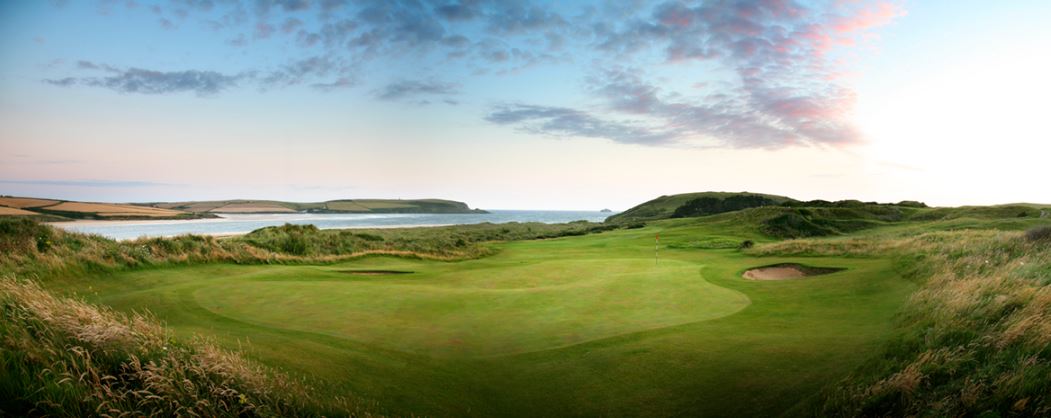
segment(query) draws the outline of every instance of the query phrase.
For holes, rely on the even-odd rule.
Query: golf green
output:
[[[663,249],[659,263],[652,258],[655,227],[585,236],[501,244],[497,255],[476,260],[445,262],[374,256],[332,265],[202,265],[152,269],[55,281],[55,287],[122,310],[149,311],[182,336],[203,335],[277,369],[313,380],[323,393],[356,399],[386,413],[443,416],[747,415],[758,416],[791,413],[825,385],[846,375],[890,336],[893,315],[914,287],[894,272],[889,261],[876,258],[751,258],[735,250]],[[740,277],[747,268],[787,262],[846,270],[798,280],[754,281]],[[691,224],[660,229],[662,240],[673,242],[702,238],[709,232]]]

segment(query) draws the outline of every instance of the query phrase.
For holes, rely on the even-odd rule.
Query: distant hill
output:
[[[662,196],[646,202],[620,213],[607,218],[606,222],[628,222],[654,220],[672,218],[676,211],[692,202],[699,202],[704,198],[723,200],[729,199],[755,197],[766,199],[774,205],[795,200],[788,197],[768,194],[743,192],[697,192]]]
[[[193,213],[184,211],[132,204],[98,203],[22,197],[0,196],[0,216],[19,216],[47,222],[52,221],[64,221],[80,219],[113,220],[148,220],[189,219],[215,217],[215,215]]]
[[[800,201],[782,196],[750,193],[700,192],[660,197],[608,218],[607,222],[621,224],[667,220],[665,225],[677,218],[704,218],[704,222],[710,224],[722,224],[776,238],[795,238],[840,235],[877,227],[915,223],[938,222],[949,228],[963,228],[975,223],[994,221],[1001,227],[1010,229],[1012,225],[1024,225],[1032,218],[1051,218],[1051,205],[1023,203],[991,206],[931,207],[920,201],[903,201],[895,203],[864,202],[856,200],[827,201],[823,200]]]
[[[397,199],[361,199],[306,203],[262,200],[242,200],[130,203],[125,204],[84,202],[22,197],[0,196],[0,217],[15,216],[26,217],[41,221],[62,221],[82,219],[109,220],[156,220],[213,218],[222,213],[295,213],[299,212],[314,213],[487,213],[479,209],[472,209],[462,202],[438,199],[403,200]]]
[[[394,199],[342,199],[323,202],[293,202],[262,200],[238,200],[171,202],[150,203],[145,205],[158,208],[179,210],[195,213],[292,213],[296,212],[319,213],[488,213],[483,210],[470,208],[466,203],[440,199],[414,199],[410,200]]]

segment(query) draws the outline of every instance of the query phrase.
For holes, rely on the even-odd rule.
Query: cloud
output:
[[[582,111],[563,107],[553,107],[519,104],[500,106],[485,117],[486,121],[502,125],[515,125],[525,132],[560,137],[580,137],[609,139],[621,143],[655,145],[671,143],[678,137],[678,133],[659,130],[633,123],[604,120]]]
[[[513,107],[502,106],[485,118],[490,122],[518,126],[527,131],[559,136],[597,137],[619,142],[659,146],[676,145],[712,146],[734,148],[762,148],[773,149],[797,145],[838,145],[857,140],[861,136],[850,123],[839,117],[838,109],[851,106],[853,97],[846,91],[841,91],[842,97],[829,93],[831,103],[818,101],[827,97],[784,96],[781,90],[772,91],[737,89],[725,94],[715,94],[694,100],[672,99],[680,96],[662,92],[659,88],[644,81],[639,71],[618,68],[605,71],[590,80],[591,91],[602,99],[607,110],[645,120],[646,124],[617,122],[600,119],[586,112],[564,108],[521,105]]]
[[[472,19],[478,16],[478,10],[472,6],[472,2],[456,2],[454,3],[449,3],[436,6],[434,10],[439,16],[447,20],[454,21],[463,21]]]
[[[67,77],[59,79],[44,79],[43,82],[53,85],[63,87],[67,87],[72,86],[77,84],[77,79],[73,77]]]
[[[353,79],[345,77],[341,77],[329,82],[322,82],[311,84],[312,87],[318,90],[327,92],[339,89],[347,88],[352,87],[356,85],[356,83]]]
[[[862,135],[850,119],[855,97],[854,91],[833,82],[837,72],[826,56],[836,46],[850,45],[859,33],[887,23],[904,13],[893,3],[830,2],[811,7],[785,0],[718,0],[692,5],[668,1],[653,7],[647,15],[626,19],[623,23],[595,26],[596,47],[625,62],[646,53],[662,52],[666,63],[676,65],[694,62],[714,63],[735,73],[730,86],[706,89],[708,96],[673,100],[661,96],[653,84],[644,82],[636,71],[607,71],[591,80],[592,91],[604,100],[610,110],[655,118],[681,134],[680,141],[702,140],[724,146],[775,148],[796,145],[839,145],[863,142]]]
[[[260,80],[262,88],[284,87],[309,83],[322,90],[330,90],[341,87],[348,87],[354,85],[353,79],[350,75],[354,66],[329,56],[321,55],[291,62],[274,71],[272,71]],[[338,78],[334,81],[319,81],[334,75]]]
[[[193,92],[202,96],[212,95],[237,85],[237,82],[246,76],[240,75],[227,75],[212,71],[187,70],[183,71],[160,71],[135,68],[130,68],[122,70],[107,66],[95,64],[86,61],[82,61],[77,65],[82,68],[95,69],[105,69],[113,75],[98,77],[83,77],[75,78],[71,77],[55,80],[43,80],[49,84],[65,87],[79,85],[105,88],[122,93],[161,94],[187,92]]]
[[[454,84],[435,81],[426,81],[404,80],[388,84],[380,90],[376,92],[376,97],[383,100],[398,100],[423,96],[449,96],[458,94],[459,87]]]
[[[83,86],[104,88],[121,93],[156,94],[168,94],[192,92],[200,96],[211,96],[236,87],[246,82],[257,85],[263,90],[300,85],[309,85],[319,90],[326,91],[352,86],[356,84],[352,75],[354,69],[352,65],[326,56],[316,56],[290,62],[268,72],[248,71],[235,74],[225,74],[214,71],[200,70],[163,71],[134,68],[122,69],[110,65],[79,60],[75,68],[82,70],[108,73],[103,76],[68,77],[56,79],[43,79],[44,83],[61,87]]]
[[[155,94],[190,91],[206,96],[243,84],[256,84],[262,89],[304,85],[324,92],[373,82],[365,77],[380,70],[409,68],[414,77],[450,78],[454,72],[506,76],[543,64],[593,66],[582,90],[589,100],[588,112],[557,103],[505,105],[490,110],[488,121],[553,136],[605,137],[616,142],[659,145],[697,144],[736,148],[780,148],[790,146],[842,146],[865,141],[851,119],[856,94],[841,78],[843,56],[839,51],[870,37],[870,31],[906,14],[895,1],[712,0],[700,2],[661,1],[602,2],[554,7],[549,3],[530,1],[476,0],[258,0],[174,0],[155,9],[151,19],[170,19],[176,28],[187,28],[183,18],[211,22],[222,37],[250,54],[257,43],[292,51],[285,64],[267,68],[250,68],[234,75],[196,69],[170,72],[116,68],[93,63],[78,69],[108,73],[98,77],[54,77],[44,81],[55,86],[96,86],[122,92]],[[450,102],[459,89],[456,83],[404,80],[373,88],[372,93],[378,99],[421,103]],[[514,115],[533,115],[519,120],[507,120]],[[656,76],[637,69],[649,68]]]

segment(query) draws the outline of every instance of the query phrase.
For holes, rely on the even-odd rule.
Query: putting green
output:
[[[705,282],[696,264],[670,260],[656,266],[652,259],[591,259],[578,261],[565,260],[471,268],[468,262],[462,271],[436,271],[423,263],[415,267],[416,274],[404,278],[381,274],[364,280],[348,277],[339,266],[321,269],[310,267],[283,269],[276,274],[267,272],[204,286],[193,293],[198,304],[215,313],[252,324],[327,334],[392,349],[422,354],[487,356],[534,351],[575,344],[606,337],[722,317],[738,311],[750,303],[744,294]]]

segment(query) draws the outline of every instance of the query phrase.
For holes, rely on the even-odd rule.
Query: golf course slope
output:
[[[651,221],[643,227],[628,223],[516,224],[344,231],[298,226],[273,227],[232,238],[182,237],[121,242],[60,231],[28,221],[0,221],[2,288],[0,409],[15,414],[79,415],[102,407],[135,414],[171,414],[179,407],[204,415],[643,416],[833,416],[1043,414],[1051,409],[1051,363],[1044,353],[1051,334],[1040,318],[1051,313],[1051,231],[1048,219],[1008,210],[905,208],[854,208],[860,228],[847,232],[845,212],[824,207],[760,207],[712,215]],[[833,235],[785,240],[769,233],[769,220],[801,209]],[[787,265],[809,276],[790,280],[750,280],[746,271]],[[144,378],[150,360],[161,382],[185,380],[201,390],[188,393]],[[93,353],[91,364],[62,353]],[[63,378],[80,374],[100,376],[98,380]],[[873,214],[898,213],[880,221]]]

